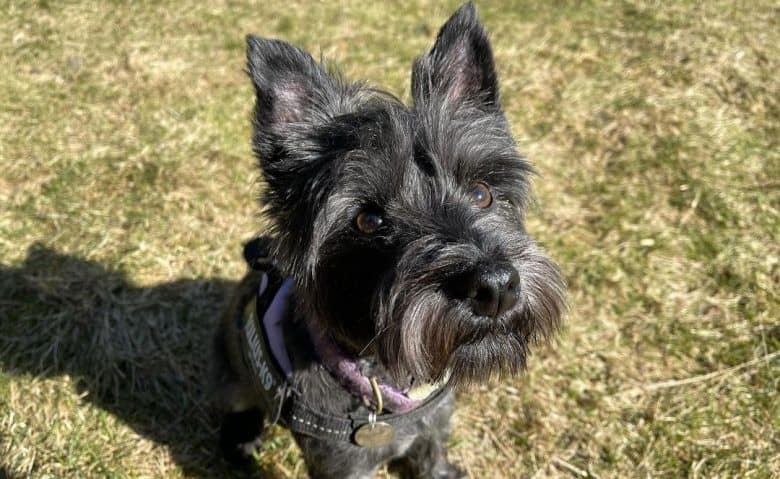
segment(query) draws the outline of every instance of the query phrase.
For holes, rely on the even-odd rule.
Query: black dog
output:
[[[252,142],[266,183],[263,200],[272,228],[270,236],[250,242],[245,253],[253,269],[245,278],[223,318],[216,345],[224,367],[219,397],[226,412],[220,440],[224,453],[233,460],[249,458],[266,421],[280,421],[292,430],[312,477],[370,477],[385,463],[404,477],[459,477],[462,473],[447,460],[446,448],[455,387],[523,371],[529,347],[555,332],[564,309],[564,285],[559,271],[524,230],[524,211],[529,198],[530,164],[518,153],[501,106],[491,46],[470,2],[459,9],[443,26],[431,51],[416,60],[412,73],[413,106],[407,107],[390,95],[329,73],[308,54],[282,41],[248,37],[248,71],[257,93]],[[423,394],[420,384],[435,384]]]

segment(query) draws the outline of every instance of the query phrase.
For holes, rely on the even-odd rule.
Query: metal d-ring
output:
[[[381,414],[383,409],[383,398],[376,377],[371,376],[369,380],[374,396],[376,407],[375,406],[374,420],[377,414]]]

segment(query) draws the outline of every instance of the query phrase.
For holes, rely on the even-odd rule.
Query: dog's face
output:
[[[437,380],[449,372],[454,383],[481,380],[495,374],[518,372],[525,364],[527,347],[555,331],[564,307],[564,287],[558,268],[542,253],[525,231],[522,215],[529,197],[529,164],[518,154],[499,102],[498,87],[490,44],[470,3],[457,11],[441,30],[432,50],[415,61],[412,77],[413,105],[410,109],[388,95],[343,80],[327,72],[307,54],[281,41],[248,38],[249,72],[257,91],[253,143],[267,184],[263,199],[274,228],[276,257],[298,284],[297,292],[306,314],[317,316],[337,342],[353,354],[377,354],[386,367],[399,378],[410,374],[422,380]]]

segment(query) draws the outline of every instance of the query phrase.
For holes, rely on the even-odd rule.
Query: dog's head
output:
[[[284,42],[248,37],[248,70],[257,92],[253,140],[266,185],[263,199],[275,236],[275,256],[287,273],[293,276],[306,314],[316,315],[340,346],[353,354],[375,354],[399,378],[410,374],[425,380],[437,380],[449,372],[454,383],[481,380],[495,374],[519,372],[525,364],[528,346],[548,336],[557,328],[564,306],[564,285],[557,267],[542,252],[525,231],[523,213],[529,198],[530,165],[517,151],[501,106],[491,47],[471,3],[460,8],[442,28],[431,51],[416,60],[412,75],[413,106],[408,108],[391,96],[351,82],[327,71],[308,54]]]

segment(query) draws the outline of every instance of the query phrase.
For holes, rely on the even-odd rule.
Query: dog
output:
[[[221,451],[233,462],[250,462],[265,424],[277,421],[291,430],[312,478],[371,478],[383,465],[406,478],[462,478],[463,472],[446,457],[455,390],[524,371],[530,347],[551,337],[560,326],[565,308],[565,286],[559,268],[528,235],[523,214],[529,201],[532,166],[519,154],[502,107],[491,45],[472,3],[466,3],[443,25],[431,50],[417,58],[412,67],[411,107],[379,89],[348,81],[287,42],[247,36],[248,74],[256,90],[252,142],[265,184],[262,201],[270,225],[267,235],[247,243],[244,254],[251,268],[238,287],[221,320],[215,343],[221,372],[217,400],[224,414],[220,436]]]

